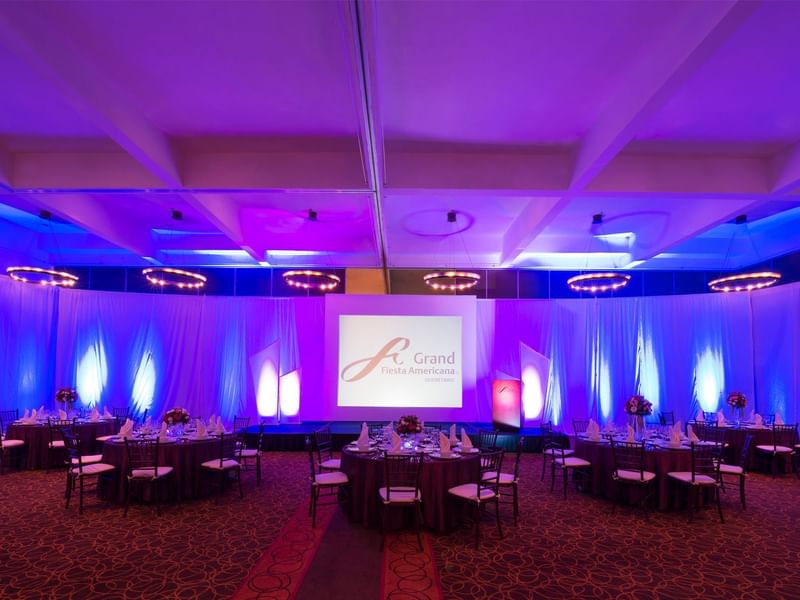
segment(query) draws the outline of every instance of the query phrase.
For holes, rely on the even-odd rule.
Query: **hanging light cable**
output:
[[[73,274],[67,272],[49,268],[21,265],[21,266],[9,266],[6,271],[10,278],[17,282],[43,285],[47,286],[72,287],[79,281],[79,278]],[[53,246],[56,250],[56,259],[60,253],[56,234],[52,224],[52,214],[46,210],[42,210],[39,214],[40,218],[48,223],[48,227],[47,231],[52,238]]]
[[[735,274],[720,277],[708,282],[709,290],[716,292],[734,292],[751,291],[771,286],[777,283],[781,278],[781,274],[773,271],[758,271]],[[735,222],[736,226],[729,242],[723,264],[723,270],[726,270],[730,253],[740,225],[744,225],[756,257],[756,263],[762,261],[754,240],[747,227],[747,216],[743,214],[736,217]]]
[[[624,287],[628,284],[631,278],[630,275],[619,272],[607,271],[605,272],[598,272],[582,273],[567,280],[568,287],[574,292],[596,294],[615,291]],[[600,226],[603,222],[603,213],[596,213],[592,219],[592,226]],[[593,239],[593,233],[591,227],[588,245],[586,255],[586,265],[587,271],[589,264],[589,256]]]
[[[450,269],[426,273],[423,277],[424,283],[436,291],[450,291],[454,292],[467,290],[477,286],[481,278],[480,274],[471,270],[465,270]],[[452,265],[454,261],[452,249],[452,236],[462,234],[463,230],[457,230],[457,224],[454,231],[447,234],[448,243],[450,251],[450,261]],[[457,211],[451,209],[447,214],[447,223],[457,223]],[[461,239],[468,262],[472,265],[471,258],[462,235]]]

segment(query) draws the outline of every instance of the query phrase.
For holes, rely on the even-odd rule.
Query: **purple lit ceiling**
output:
[[[800,85],[799,2],[392,2],[0,2],[0,267],[13,263],[112,265],[253,265],[339,267],[732,268],[800,249]],[[743,212],[751,219],[745,227],[731,222]],[[602,225],[590,226],[594,213],[604,214]],[[43,209],[54,215],[49,222],[37,217]]]

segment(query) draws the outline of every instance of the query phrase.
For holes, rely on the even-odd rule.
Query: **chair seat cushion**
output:
[[[2,442],[2,448],[12,448],[22,446],[26,444],[23,440],[11,439],[4,439]]]
[[[155,469],[152,467],[145,467],[147,468],[133,469],[131,474],[131,478],[136,479],[156,479],[155,474]],[[168,475],[173,471],[173,467],[169,466],[158,466],[158,478],[160,478]]]
[[[327,460],[320,462],[319,465],[322,469],[335,470],[339,470],[341,465],[340,459],[327,459]]]
[[[641,482],[639,481],[649,482],[656,478],[656,474],[648,471],[643,471],[619,469],[614,473],[618,479],[634,482]]]
[[[231,459],[225,459],[220,465],[220,460],[217,458],[201,463],[201,467],[216,470],[226,470],[235,469],[240,467],[239,463],[235,460]]]
[[[48,443],[49,448],[64,448],[64,441],[62,440],[56,440]]]
[[[559,465],[565,468],[580,468],[592,466],[590,462],[580,458],[572,456],[563,458],[559,457],[554,458],[554,462]]]
[[[112,438],[118,437],[115,435],[106,435],[102,436],[96,437],[96,441],[101,442],[105,442]]]
[[[324,473],[316,474],[315,479],[317,485],[327,486],[342,485],[348,483],[348,478],[346,474],[340,471],[330,471]]]
[[[717,482],[714,478],[707,475],[700,475],[702,474],[695,475],[695,479],[692,483],[692,472],[669,472],[667,475],[672,478],[685,483],[697,485],[713,485]]]
[[[473,483],[466,483],[449,489],[448,492],[453,495],[467,500],[478,501],[477,492],[477,484]],[[496,495],[493,490],[486,488],[481,488],[480,493],[480,501],[485,501],[494,498]]]
[[[102,455],[83,455],[79,458],[83,465],[93,464],[94,463],[98,463],[102,461]],[[77,458],[71,458],[72,465],[79,465],[79,459]]]
[[[765,452],[776,453],[789,453],[793,452],[793,449],[789,447],[780,445],[775,446],[773,445],[757,445],[756,448],[761,451]]]
[[[77,467],[72,467],[70,470],[71,474],[82,477],[93,476],[99,475],[108,472],[114,471],[116,467],[112,465],[98,462],[86,465],[83,466],[82,471]]]
[[[412,503],[416,501],[421,501],[421,496],[420,491],[413,487],[398,486],[396,487],[392,487],[390,497],[391,503]],[[388,503],[387,496],[387,488],[382,486],[379,490],[379,494],[383,502],[384,503]]]
[[[544,451],[544,453],[553,456],[561,456],[561,450],[552,448]],[[568,456],[573,454],[573,450],[569,449],[563,449],[563,455]]]
[[[722,463],[718,466],[721,473],[729,474],[742,475],[744,472],[743,468],[737,465],[731,465]]]
[[[514,483],[514,475],[510,473],[500,472],[499,483],[501,485],[510,485]],[[494,481],[497,477],[497,473],[494,471],[486,471],[482,476],[483,481]]]
[[[244,458],[254,458],[258,456],[260,452],[258,449],[253,448],[253,449],[246,448],[241,450],[240,456]]]

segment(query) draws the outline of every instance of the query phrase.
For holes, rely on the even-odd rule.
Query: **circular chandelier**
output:
[[[429,273],[423,276],[424,283],[435,290],[463,291],[475,287],[482,277],[477,273],[466,271],[442,271]]]
[[[574,276],[567,280],[567,284],[572,291],[578,292],[599,293],[616,290],[626,286],[631,279],[630,275],[622,273],[610,272],[595,272]]]
[[[198,289],[203,287],[207,281],[206,277],[197,273],[175,268],[165,267],[153,267],[144,269],[142,273],[150,283],[162,287],[173,286],[182,289]]]
[[[291,270],[283,273],[282,277],[286,283],[290,286],[308,290],[312,290],[327,291],[332,290],[338,286],[341,280],[337,275],[318,271],[308,270]]]
[[[748,291],[765,288],[773,285],[779,281],[781,277],[780,273],[766,271],[762,272],[745,273],[718,278],[709,282],[708,286],[712,291],[721,292],[735,292]]]
[[[77,283],[78,277],[69,273],[55,270],[29,266],[13,266],[6,269],[7,274],[14,280],[19,282],[55,286],[72,287]]]

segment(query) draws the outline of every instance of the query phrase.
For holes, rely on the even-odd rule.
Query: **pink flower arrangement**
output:
[[[651,415],[653,410],[653,404],[640,395],[633,395],[628,400],[625,405],[624,409],[627,414],[634,415]]]
[[[400,416],[396,430],[398,434],[422,433],[422,423],[416,415]]]
[[[163,417],[163,422],[169,425],[182,424],[188,424],[190,421],[190,416],[187,410],[179,407],[176,407],[166,412]]]
[[[76,390],[68,387],[59,389],[56,393],[56,401],[67,404],[71,406],[77,399],[78,396]]]
[[[737,391],[733,391],[728,394],[727,399],[727,403],[730,407],[735,408],[744,408],[746,405],[746,398],[744,394]]]

